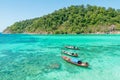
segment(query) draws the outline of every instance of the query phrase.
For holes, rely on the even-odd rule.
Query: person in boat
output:
[[[75,48],[77,47],[73,46],[74,49],[77,49]]]
[[[74,53],[71,54],[74,55]]]
[[[84,63],[88,66],[89,65],[88,62],[86,62]]]
[[[78,56],[78,54],[76,53],[70,53],[74,56]]]
[[[81,62],[80,60],[76,63],[81,64],[82,64],[82,60]]]

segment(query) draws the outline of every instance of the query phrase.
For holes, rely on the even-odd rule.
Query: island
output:
[[[57,10],[50,14],[35,18],[16,22],[13,24],[7,27],[3,32],[8,34],[8,33],[12,34],[17,33],[37,34],[71,34],[94,33],[120,33],[120,9],[115,9],[110,7],[108,8],[98,6],[94,6],[87,4],[89,5],[72,5],[68,7],[64,7],[64,8]]]

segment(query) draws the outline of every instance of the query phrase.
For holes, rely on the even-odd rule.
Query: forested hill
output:
[[[93,33],[102,32],[104,33],[109,32],[114,30],[115,31],[119,31],[120,29],[120,10],[116,10],[112,8],[107,8],[107,9],[104,7],[93,6],[89,5],[85,6],[83,5],[79,5],[81,6],[71,6],[67,8],[60,9],[50,14],[37,18],[26,20],[22,20],[24,21],[17,22],[10,26],[6,29],[5,29],[3,33],[31,33],[48,34],[73,34],[78,33],[76,34],[85,33]]]

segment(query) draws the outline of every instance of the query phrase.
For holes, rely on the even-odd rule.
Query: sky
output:
[[[120,0],[0,0],[0,31],[1,33],[4,29],[13,24],[16,22],[28,19],[36,18],[37,17],[41,17],[41,16],[49,14],[55,11],[55,10],[59,10],[59,9],[73,5],[83,5],[81,4],[87,5],[87,4],[99,6],[106,7],[106,8],[111,7],[116,9],[120,9],[120,4],[119,6]]]

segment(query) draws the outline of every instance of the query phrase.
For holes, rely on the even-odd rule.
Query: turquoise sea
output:
[[[91,35],[93,34],[85,35],[38,35],[18,34],[0,34],[0,80],[120,80],[120,35],[110,34],[112,35]],[[82,60],[84,62],[88,62],[90,66],[87,68],[81,67],[68,63],[61,58],[61,50],[64,50],[72,52],[77,52],[79,55],[78,59]],[[80,50],[70,50],[63,47],[67,45],[72,45],[76,46],[80,48]],[[62,54],[62,55],[67,56],[67,55]]]

